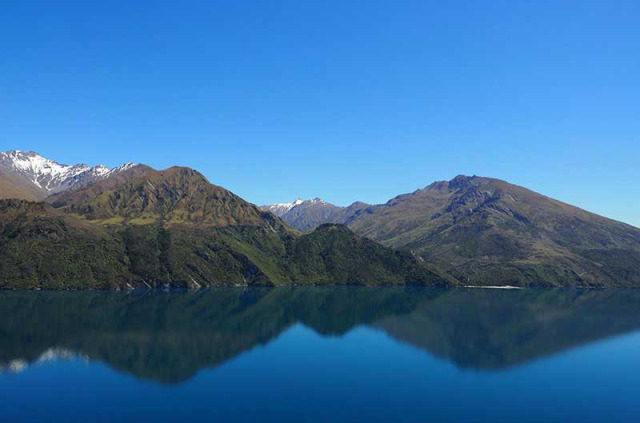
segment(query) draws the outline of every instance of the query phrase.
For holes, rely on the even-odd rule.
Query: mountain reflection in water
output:
[[[217,366],[259,345],[267,344],[296,324],[302,324],[323,336],[340,336],[361,325],[380,329],[392,338],[454,363],[459,368],[493,371],[515,366],[591,342],[640,329],[640,290],[520,290],[324,287],[293,287],[272,289],[223,288],[184,292],[28,292],[10,291],[0,292],[0,367],[6,371],[20,371],[37,361],[61,358],[78,358],[101,361],[118,370],[162,383],[178,383],[191,379],[200,369]]]

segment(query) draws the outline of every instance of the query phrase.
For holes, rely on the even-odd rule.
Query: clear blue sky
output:
[[[376,203],[462,173],[501,178],[598,213],[640,226],[640,3],[636,1],[378,1],[374,0],[304,1],[53,1],[3,0],[0,11],[0,151],[11,149],[34,150],[62,162],[115,165],[129,160],[160,168],[181,164],[199,169],[211,180],[258,204],[319,196],[343,206],[355,200]]]

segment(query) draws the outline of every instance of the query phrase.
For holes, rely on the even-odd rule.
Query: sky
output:
[[[459,174],[487,176],[503,179],[611,218],[640,226],[640,1],[622,1],[426,1],[331,0],[315,1],[70,1],[2,0],[0,11],[0,150],[33,150],[60,162],[115,165],[132,160],[161,169],[175,165],[189,166],[251,202],[262,204],[318,197],[342,206],[357,200],[375,204]]]

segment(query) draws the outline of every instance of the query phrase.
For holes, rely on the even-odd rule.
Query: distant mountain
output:
[[[357,202],[347,207],[338,207],[319,198],[312,199],[304,201],[299,199],[291,203],[284,203],[262,206],[262,209],[270,211],[280,217],[292,227],[304,232],[326,223],[345,223],[348,219],[369,206],[365,203]]]
[[[375,240],[387,246],[412,252],[446,270],[454,277],[468,284],[579,286],[638,286],[640,282],[640,229],[605,218],[497,179],[478,177],[458,176],[452,180],[436,182],[423,189],[393,198],[385,204],[366,207],[331,221],[346,224],[359,235]],[[308,217],[298,216],[299,220],[323,222],[314,214]]]
[[[92,167],[83,164],[71,165],[64,165],[33,152],[14,151],[0,153],[0,198],[12,198],[32,200],[42,200],[52,194],[78,188],[119,173],[135,166],[132,162],[112,169],[100,165]]]
[[[262,210],[221,187],[212,184],[201,174],[191,169],[175,167],[160,172],[143,165],[133,166],[84,186],[50,196],[47,200],[50,204],[13,200],[0,200],[0,287],[43,288],[121,288],[170,286],[177,287],[197,287],[213,285],[278,285],[315,283],[392,284],[408,283],[446,285],[458,282],[408,253],[399,252],[359,237],[343,226],[325,225],[303,236],[270,213]]]
[[[303,203],[304,201],[301,199],[296,199],[295,201],[288,203],[278,203],[270,205],[266,205],[261,207],[262,209],[267,210],[279,217],[281,217],[289,211],[294,207]]]

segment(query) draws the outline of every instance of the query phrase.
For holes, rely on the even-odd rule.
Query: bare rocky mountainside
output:
[[[384,245],[413,253],[443,269],[465,284],[497,285],[600,286],[640,286],[640,229],[586,211],[501,180],[481,177],[459,176],[450,181],[440,181],[412,193],[397,196],[385,204],[358,208],[351,213],[345,213],[346,208],[331,212],[330,222],[345,224],[359,235],[378,241]],[[314,226],[298,226],[299,221],[323,223],[322,219],[315,219],[319,214],[297,205],[281,217],[298,229],[309,229]]]
[[[448,285],[458,283],[455,279],[408,253],[397,251],[356,235],[343,225],[324,225],[309,233],[302,235],[273,214],[263,211],[223,188],[212,184],[194,169],[176,167],[161,171],[142,165],[134,165],[67,189],[59,189],[64,180],[59,167],[48,161],[40,170],[32,185],[3,185],[6,196],[17,198],[0,200],[0,288],[18,288],[79,289],[86,288],[115,289],[141,287],[199,287],[213,285],[275,285],[340,283],[363,284],[409,284]],[[26,197],[33,184],[51,192],[44,202],[26,201],[41,198],[42,194]],[[16,169],[5,165],[11,178],[27,180],[22,167]]]

